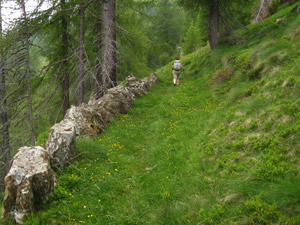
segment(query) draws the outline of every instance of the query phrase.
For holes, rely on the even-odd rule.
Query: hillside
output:
[[[212,51],[207,46],[181,59],[186,70],[182,73],[180,86],[173,87],[170,67],[171,63],[157,72],[161,82],[152,88],[148,94],[136,100],[130,112],[125,115],[119,115],[96,140],[82,139],[77,140],[78,156],[73,165],[59,172],[57,188],[47,204],[38,213],[27,219],[26,224],[300,224],[300,100],[300,16],[299,12],[300,2],[277,13],[258,24],[249,26],[236,34],[240,37],[240,45],[223,45]],[[286,16],[282,24],[275,24],[276,19]]]

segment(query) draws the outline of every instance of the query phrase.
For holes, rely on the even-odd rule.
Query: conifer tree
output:
[[[115,0],[103,0],[102,7],[102,18],[103,23],[102,40],[102,51],[101,80],[102,81],[98,80],[97,84],[102,86],[96,88],[97,92],[95,96],[96,98],[100,98],[104,94],[105,94],[107,89],[116,86],[116,31],[115,16],[116,4]]]
[[[23,0],[20,1],[20,2],[23,13],[24,27],[25,47],[25,57],[26,75],[27,87],[28,109],[29,123],[30,125],[31,143],[33,147],[35,144],[34,128],[33,119],[32,101],[31,90],[31,83],[30,64],[29,46],[29,42],[28,23],[26,9],[25,1]]]
[[[188,54],[196,50],[201,45],[201,41],[200,37],[201,37],[199,29],[193,21],[192,21],[190,25],[188,30],[187,31],[185,38],[184,37],[183,50],[184,54]]]
[[[61,6],[61,24],[62,34],[61,39],[62,43],[61,48],[61,56],[63,63],[62,71],[63,87],[63,103],[64,115],[70,106],[69,95],[69,79],[68,60],[67,61],[69,44],[68,35],[68,26],[67,17],[66,12],[67,14],[66,4],[65,0],[60,0]]]
[[[186,9],[191,10],[196,10],[199,12],[200,8],[205,15],[207,12],[208,26],[208,38],[211,49],[215,48],[218,45],[220,37],[220,16],[223,16],[222,20],[224,24],[227,33],[230,33],[230,29],[229,24],[227,21],[228,17],[233,14],[230,10],[240,10],[242,3],[243,7],[247,8],[249,3],[253,4],[254,1],[248,0],[239,1],[235,0],[230,1],[226,0],[177,0],[178,3]],[[232,6],[236,8],[231,9]]]
[[[181,34],[183,30],[184,20],[184,16],[182,11],[173,1],[167,0],[162,0],[155,4],[151,12],[149,22],[149,26],[147,29],[147,33],[149,38],[152,42],[149,50],[148,57],[148,65],[152,67],[159,67],[164,65],[170,61],[176,53],[177,47],[179,45],[181,38]]]
[[[102,40],[101,29],[102,21],[101,14],[102,4],[102,0],[96,0],[96,14],[95,28],[96,40],[96,44],[95,42],[96,49],[95,70],[95,84],[96,82],[95,89],[95,97],[97,98],[101,97],[102,81],[101,67],[102,49]]]
[[[151,47],[151,42],[146,35],[145,30],[145,20],[150,18],[146,16],[148,10],[152,7],[153,3],[149,1],[143,1],[127,0],[125,1],[117,1],[116,16],[117,51],[117,57],[116,55],[117,65],[117,77],[122,80],[129,75],[132,74],[137,77],[141,77],[151,72],[147,66],[147,55]]]
[[[219,28],[219,2],[223,0],[178,0],[179,4],[183,6],[188,9],[190,9],[202,7],[209,12],[209,40],[210,46],[212,49],[216,47],[218,43],[220,35]]]
[[[2,1],[0,1],[0,102],[1,106],[0,110],[1,114],[1,135],[2,137],[0,157],[0,191],[4,191],[4,178],[7,173],[9,169],[10,156],[9,131],[9,123],[7,109],[6,104],[7,106],[6,95],[6,85],[5,64],[5,60],[3,48],[3,40],[2,19]]]
[[[83,0],[80,3],[79,13],[80,21],[78,36],[78,78],[77,97],[77,105],[79,105],[84,102],[84,75],[85,71],[84,58],[85,50],[84,45],[85,25],[85,12],[86,6]]]

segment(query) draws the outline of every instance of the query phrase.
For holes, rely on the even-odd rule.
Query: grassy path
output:
[[[215,102],[206,99],[207,94],[201,85],[201,81],[185,80],[177,87],[173,87],[170,80],[164,79],[145,96],[136,100],[129,114],[118,116],[116,120],[106,128],[105,133],[101,134],[97,140],[78,140],[78,150],[82,155],[83,160],[77,162],[59,177],[58,187],[50,205],[44,210],[42,218],[46,223],[77,224],[83,223],[94,224],[180,224],[196,221],[204,205],[208,206],[207,201],[216,202],[218,193],[211,188],[212,178],[205,177],[204,171],[211,169],[213,163],[202,163],[200,142],[205,141],[203,134],[211,116],[222,109],[222,102]]]
[[[293,115],[298,103],[291,99],[291,96],[284,97],[276,104],[270,99],[262,98],[261,91],[246,100],[243,96],[259,84],[242,79],[238,75],[228,83],[210,86],[212,73],[202,72],[201,76],[195,76],[198,71],[189,71],[179,87],[174,87],[171,82],[171,72],[166,67],[159,72],[160,83],[152,87],[148,94],[136,100],[128,114],[118,116],[96,140],[82,139],[77,140],[77,147],[80,158],[58,176],[58,185],[48,204],[37,214],[27,220],[27,224],[152,224],[296,224],[300,223],[299,208],[296,199],[300,199],[300,181],[297,166],[297,156],[299,152],[293,147],[300,128],[300,119],[292,120],[282,123],[280,118],[288,118]],[[290,104],[290,114],[282,115],[281,111],[282,104]],[[293,155],[283,147],[285,143],[291,143],[290,149],[295,149]],[[229,87],[233,87],[228,93],[224,93]],[[222,49],[218,54],[224,55]],[[233,82],[237,83],[235,88]]]
[[[233,46],[221,46],[211,52],[207,47],[183,58],[186,73],[179,87],[173,87],[170,66],[163,68],[158,72],[161,83],[153,86],[148,94],[136,100],[128,114],[118,116],[96,140],[81,139],[76,142],[79,156],[72,166],[65,169],[58,177],[58,185],[48,203],[35,215],[27,219],[26,224],[144,224],[289,224],[300,225],[300,119],[299,112],[300,104],[299,49],[300,45],[299,32],[300,16],[291,10],[294,5],[243,31],[246,43]],[[287,16],[287,25],[274,25],[275,18]]]

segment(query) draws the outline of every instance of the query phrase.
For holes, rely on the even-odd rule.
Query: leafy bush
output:
[[[260,199],[258,198],[252,198],[244,203],[244,213],[247,215],[249,224],[265,224],[265,225],[269,224],[273,221],[277,220],[281,217],[281,213],[277,210],[277,206],[274,204],[271,205],[266,203]]]

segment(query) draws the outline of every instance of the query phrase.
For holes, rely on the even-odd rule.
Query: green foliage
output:
[[[268,224],[273,222],[279,219],[280,215],[280,213],[277,209],[276,205],[270,205],[266,203],[259,199],[251,199],[247,201],[246,201],[244,205],[245,207],[245,214],[249,216],[248,222],[251,224]]]
[[[196,49],[202,45],[201,42],[200,37],[200,33],[197,26],[192,21],[184,39],[184,42],[182,47],[183,49],[184,54],[188,54],[195,51]]]
[[[22,224],[27,225],[39,225],[40,223],[39,219],[32,213],[31,215],[26,217],[25,222]]]
[[[250,49],[245,49],[241,51],[232,59],[234,64],[239,68],[243,68],[247,69],[249,65],[248,66],[248,61],[249,55],[252,50],[252,49],[248,48]]]
[[[195,16],[194,14],[196,13],[197,23],[198,27],[201,31],[199,37],[201,41],[197,44],[201,46],[202,44],[208,40],[208,34],[209,24],[212,25],[209,21],[210,16],[209,15],[210,9],[213,4],[218,4],[219,12],[219,21],[220,23],[218,28],[220,32],[221,36],[220,43],[229,43],[233,44],[240,41],[240,37],[239,37],[232,31],[239,28],[248,25],[250,22],[250,16],[252,12],[253,8],[257,1],[246,0],[242,1],[243,7],[240,7],[241,1],[224,1],[192,0],[177,0],[177,3],[189,12],[190,15]],[[228,27],[232,32],[228,31]],[[210,34],[213,35],[218,35],[216,34]]]
[[[273,14],[297,2],[297,0],[281,1],[283,0],[277,0],[273,1],[271,6],[269,8],[271,14]]]
[[[46,58],[42,56],[41,55],[41,51],[40,49],[45,47],[43,43],[42,42],[42,38],[37,36],[38,37],[34,37],[32,41],[33,46],[30,49],[30,55],[32,60],[30,61],[31,75],[33,77],[37,77],[41,74],[37,73],[41,70],[42,67],[46,65]],[[33,84],[32,86],[32,89],[36,89],[36,86],[35,88]]]
[[[142,11],[146,10],[146,5],[135,1],[129,0],[131,1],[121,1],[117,3],[117,10],[116,21],[119,26],[123,28],[118,31],[117,37],[118,49],[118,62],[117,69],[118,73],[117,75],[119,80],[124,80],[128,75],[132,74],[137,77],[142,78],[146,74],[151,73],[148,67],[147,55],[150,49],[149,44],[150,41],[144,31],[143,33],[144,25],[144,20],[146,19],[137,13],[137,9]]]
[[[148,62],[148,67],[156,69],[165,65],[179,55],[177,48],[182,38],[181,34],[184,29],[185,19],[185,15],[182,9],[177,6],[174,1],[168,0],[164,0],[159,2],[158,2],[147,12],[149,16],[146,21],[144,25],[144,29],[149,40],[149,51],[147,56]]]

